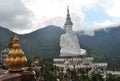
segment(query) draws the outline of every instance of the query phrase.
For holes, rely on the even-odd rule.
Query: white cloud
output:
[[[105,20],[107,21],[102,22],[104,23],[94,22],[95,29],[106,28],[111,27],[115,27],[119,25],[120,25],[120,20],[119,20],[116,22],[112,22],[109,20]]]
[[[96,29],[108,27],[114,24],[109,20],[107,20],[105,21],[102,23],[101,23],[94,21],[95,30]]]
[[[107,0],[107,2],[101,4],[101,5],[104,9],[105,12],[110,16],[117,17],[115,18],[120,18],[120,9],[119,11],[120,5],[120,0]]]
[[[62,27],[64,26],[64,22],[66,17],[66,8],[68,4],[70,8],[70,10],[71,18],[74,24],[74,28],[72,29],[76,30],[80,29],[81,23],[82,23],[84,19],[85,13],[82,12],[93,7],[99,3],[101,1],[99,0],[83,0],[85,1],[81,0],[23,0],[24,4],[32,11],[33,11],[33,13],[38,21],[45,26],[48,25],[53,25],[62,26]]]
[[[30,29],[32,25],[32,21],[31,19],[33,15],[31,11],[25,7],[25,5],[19,0],[0,0],[0,26],[6,27],[7,28],[15,32],[17,31],[19,33],[26,33],[22,31],[28,30],[29,32],[29,28]]]
[[[83,29],[80,29],[84,31],[84,35],[85,34],[89,35],[94,36],[94,31],[96,30],[98,30],[102,28],[106,29],[104,28],[117,27],[119,24],[120,26],[120,10],[119,12],[120,4],[120,0],[103,0],[99,1],[99,2],[98,6],[102,7],[103,11],[104,12],[109,16],[116,18],[116,20],[112,21],[111,19],[107,19],[102,22],[98,22],[94,20],[93,23],[94,21],[93,27],[91,27],[88,25],[82,25],[87,28]]]
[[[84,20],[85,16],[85,12],[83,11],[86,11],[97,6],[101,6],[102,7],[104,12],[105,12],[110,16],[117,17],[115,18],[120,18],[120,11],[118,10],[120,1],[118,0],[0,0],[0,25],[8,28],[19,33],[27,33],[35,30],[36,29],[49,25],[55,25],[63,27],[64,25],[65,20],[66,16],[66,8],[68,4],[70,8],[70,12],[71,18],[72,19],[74,26],[73,24],[73,28],[74,30],[83,29],[93,29],[93,27],[89,27],[89,25],[84,25],[82,24]],[[95,24],[96,25],[94,28],[99,25],[103,27],[107,26],[112,24],[111,20],[107,20],[101,23],[95,21],[94,25]],[[88,28],[85,28],[86,27]]]

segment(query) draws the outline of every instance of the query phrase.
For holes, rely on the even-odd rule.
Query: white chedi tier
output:
[[[70,17],[69,10],[68,8],[67,19],[66,17],[65,28],[64,26],[65,30],[66,33],[62,35],[61,36],[60,41],[60,45],[61,49],[60,52],[60,56],[75,56],[86,55],[86,53],[87,55],[86,50],[80,48],[79,42],[77,37],[73,31],[72,30],[72,26],[73,24]]]

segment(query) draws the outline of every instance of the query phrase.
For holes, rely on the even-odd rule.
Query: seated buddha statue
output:
[[[65,34],[61,35],[60,41],[60,45],[61,49],[60,52],[60,56],[73,56],[86,55],[86,50],[80,48],[79,42],[77,37],[73,31],[72,30],[72,26],[73,24],[70,17],[69,10],[68,8],[67,13],[68,11],[67,16],[65,24],[65,28],[64,26],[65,30]]]

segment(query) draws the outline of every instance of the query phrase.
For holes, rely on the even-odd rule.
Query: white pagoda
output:
[[[67,16],[65,24],[64,23],[65,27],[64,25],[65,32],[62,36],[61,34],[60,42],[60,46],[61,48],[59,58],[56,58],[52,61],[54,61],[54,64],[56,67],[63,68],[65,74],[67,72],[65,71],[69,68],[70,69],[74,69],[78,70],[82,68],[89,68],[88,74],[91,74],[96,68],[103,69],[107,67],[107,63],[93,63],[94,58],[93,57],[89,57],[88,58],[87,53],[85,49],[81,49],[80,46],[78,39],[76,35],[73,31],[72,28],[73,24],[70,17],[69,10],[69,6],[67,9]]]

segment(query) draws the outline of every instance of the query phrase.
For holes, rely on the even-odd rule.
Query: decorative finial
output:
[[[27,60],[27,59],[24,53],[20,47],[19,41],[19,37],[18,39],[17,35],[14,36],[12,42],[13,40],[13,42],[12,46],[13,44],[12,49],[11,48],[5,60],[6,64],[7,67],[10,72],[16,72],[23,71],[23,66],[26,64]]]
[[[65,25],[73,25],[73,24],[70,17],[69,10],[69,6],[67,6],[67,15]]]
[[[67,14],[69,14],[69,6],[67,6]]]

